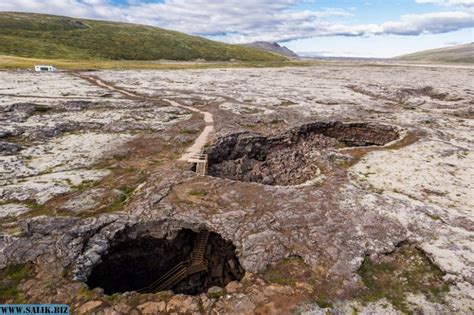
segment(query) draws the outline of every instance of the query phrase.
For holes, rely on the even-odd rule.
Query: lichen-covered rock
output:
[[[0,141],[0,155],[13,155],[19,153],[23,148],[22,146],[14,143],[4,142],[5,141]]]

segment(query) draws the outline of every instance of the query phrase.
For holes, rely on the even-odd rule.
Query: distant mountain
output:
[[[397,57],[394,59],[410,61],[429,62],[446,62],[469,63],[474,63],[474,43],[469,43],[471,44],[466,44],[442,48],[423,51],[415,53],[405,55]]]
[[[41,14],[5,12],[0,12],[0,55],[6,55],[31,58],[60,59],[117,60],[187,60],[204,59],[210,61],[226,61],[234,59],[244,61],[279,61],[287,58],[257,49],[238,45],[231,45],[181,33],[162,29],[156,27],[133,24],[104,21],[90,20]]]
[[[245,46],[262,50],[270,52],[284,56],[292,58],[296,58],[300,57],[297,54],[286,47],[282,46],[275,42],[257,41],[255,42],[243,45]]]

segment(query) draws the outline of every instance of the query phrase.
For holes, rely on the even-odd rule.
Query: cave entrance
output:
[[[203,230],[197,233],[189,229],[181,229],[174,239],[158,238],[147,236],[134,239],[126,239],[113,244],[100,263],[93,268],[87,280],[87,284],[91,289],[99,287],[103,289],[105,294],[111,294],[132,291],[137,291],[142,293],[157,292],[165,290],[171,290],[177,294],[197,295],[205,292],[212,286],[224,287],[228,282],[241,280],[245,272],[238,259],[235,252],[235,246],[230,242],[223,239],[219,234]]]
[[[333,122],[318,122],[302,125],[275,136],[267,137],[247,132],[232,134],[218,139],[215,145],[206,150],[209,159],[208,174],[212,176],[246,182],[255,182],[268,185],[280,185],[285,186],[302,184],[312,179],[320,170],[317,165],[326,163],[328,159],[327,153],[341,148],[350,147],[382,146],[400,138],[398,127],[372,123],[346,123],[335,121]]]

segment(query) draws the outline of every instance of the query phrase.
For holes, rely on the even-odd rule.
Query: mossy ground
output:
[[[373,261],[367,257],[358,271],[365,288],[358,292],[353,292],[350,296],[342,297],[337,294],[339,284],[326,282],[324,275],[308,267],[300,257],[290,257],[268,267],[262,276],[266,281],[277,284],[294,286],[299,282],[309,283],[315,291],[305,298],[310,303],[315,303],[322,308],[331,308],[336,301],[347,298],[354,298],[364,304],[368,302],[374,302],[384,298],[402,312],[408,314],[412,314],[412,310],[408,306],[406,299],[407,293],[424,294],[433,302],[442,302],[441,298],[444,292],[449,291],[449,287],[442,279],[444,273],[432,263],[426,255],[415,247],[404,245],[395,252],[384,257],[379,261]]]
[[[334,283],[334,287],[325,282],[325,277],[321,274],[312,269],[305,263],[301,257],[295,256],[290,256],[273,265],[269,266],[263,274],[263,278],[268,282],[283,285],[289,285],[297,288],[297,283],[309,283],[313,288],[315,290],[302,298],[308,303],[314,303],[323,308],[327,308],[332,307],[334,299],[334,290],[338,285]]]
[[[385,298],[402,312],[410,314],[411,312],[406,301],[406,293],[423,293],[432,300],[437,301],[443,292],[449,291],[448,285],[442,281],[443,272],[433,264],[426,255],[416,248],[409,246],[404,246],[394,253],[385,257],[384,261],[373,261],[367,257],[358,271],[358,273],[362,280],[366,288],[358,297],[363,301],[374,301]]]
[[[24,298],[19,287],[20,283],[24,279],[29,275],[30,271],[30,266],[25,264],[13,264],[7,266],[4,270],[0,271],[0,303],[4,303],[8,301],[12,301],[16,303],[20,303],[24,302]]]

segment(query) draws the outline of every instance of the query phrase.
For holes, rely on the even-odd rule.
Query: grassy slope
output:
[[[410,61],[433,62],[446,62],[469,63],[474,63],[474,43],[469,43],[471,44],[460,45],[449,47],[418,52],[416,53],[400,56],[395,59],[402,60]]]
[[[168,61],[154,61],[132,60],[76,60],[54,59],[25,58],[21,57],[4,56],[0,55],[0,70],[32,69],[36,64],[52,64],[61,70],[84,70],[88,69],[105,70],[127,70],[138,69],[157,70],[194,69],[219,68],[265,67],[303,66],[314,64],[314,62],[300,61],[254,61],[232,62],[198,62],[176,61],[172,62]]]
[[[227,61],[231,59],[246,61],[284,61],[283,57],[274,54],[236,45],[230,45],[180,33],[149,26],[112,22],[79,19],[39,14],[21,13],[7,13],[0,13],[0,55],[6,55],[20,57],[46,59],[89,60],[157,60],[162,59],[183,61],[187,60],[204,59],[210,61]]]

